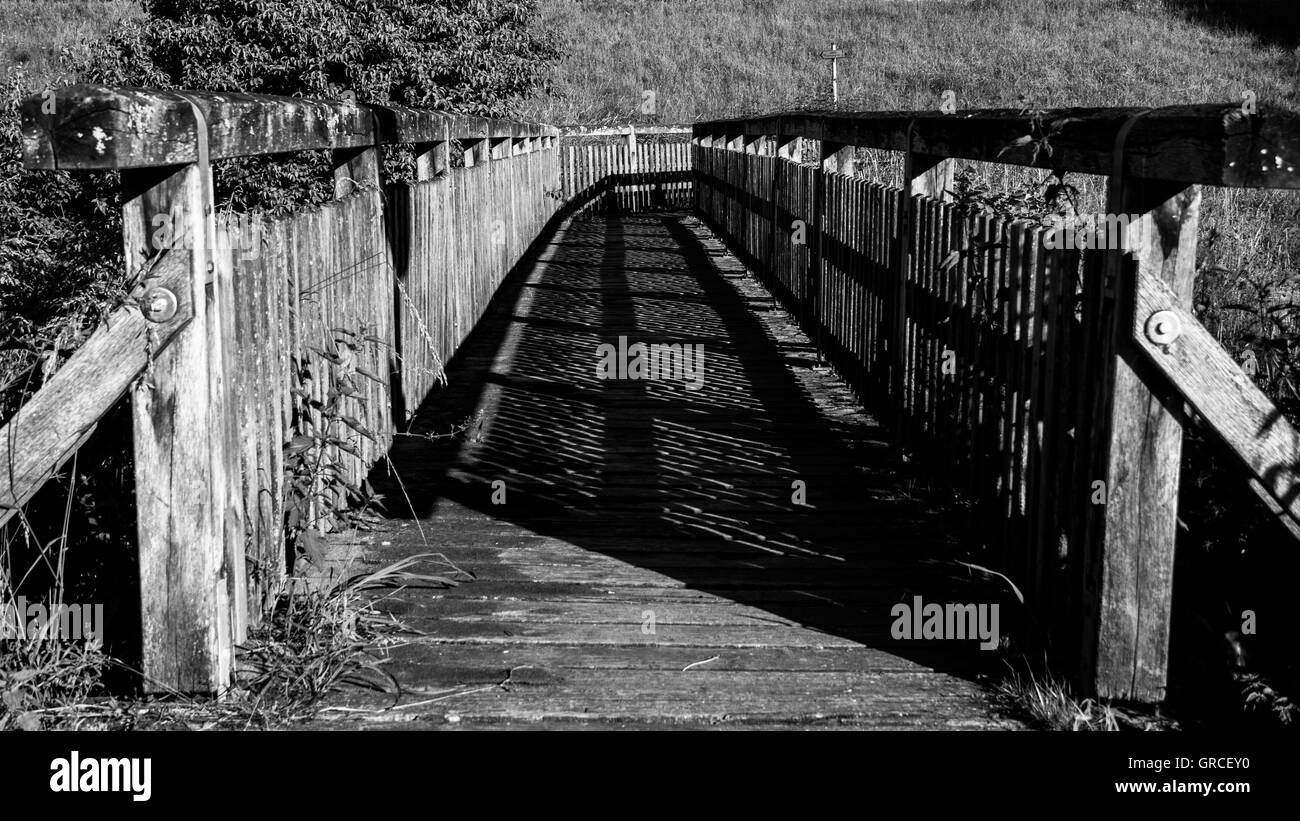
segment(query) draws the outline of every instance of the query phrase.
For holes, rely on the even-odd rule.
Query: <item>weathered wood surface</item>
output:
[[[788,134],[837,143],[965,159],[1069,170],[1075,172],[1108,175],[1112,172],[1115,135],[1128,119],[1147,110],[1132,108],[1074,108],[1044,110],[1036,123],[1025,111],[986,109],[943,114],[934,111],[853,113],[841,112],[796,112],[696,123],[695,137]],[[1145,113],[1129,135],[1124,154],[1126,176],[1196,184],[1300,189],[1300,114],[1264,107],[1251,116],[1243,113],[1240,105],[1167,106]],[[1044,136],[1052,151],[1042,150]]]
[[[1163,701],[1166,683],[1183,432],[1180,420],[1165,407],[1177,398],[1141,373],[1142,357],[1135,357],[1135,335],[1146,335],[1137,325],[1135,282],[1144,276],[1165,282],[1174,307],[1191,309],[1200,193],[1181,184],[1112,179],[1110,212],[1142,215],[1125,237],[1136,250],[1133,254],[1118,249],[1107,252],[1104,270],[1117,295],[1103,311],[1100,379],[1090,385],[1095,394],[1091,480],[1104,482],[1104,503],[1093,505],[1082,547],[1086,586],[1097,590],[1098,602],[1083,607],[1083,653],[1096,658],[1094,680],[1085,686],[1105,697],[1153,702]]]
[[[1013,618],[1008,595],[955,563],[953,522],[935,502],[912,490],[883,431],[832,373],[816,368],[807,338],[770,306],[770,297],[692,217],[666,213],[573,222],[548,244],[534,267],[511,277],[452,363],[448,386],[435,392],[394,447],[392,465],[420,521],[412,522],[401,491],[382,465],[376,478],[389,493],[391,519],[361,537],[369,565],[436,550],[478,578],[455,589],[400,592],[382,605],[424,634],[393,650],[386,666],[406,688],[400,702],[341,696],[321,720],[360,721],[367,726],[506,727],[532,726],[1010,728],[975,679],[996,658],[966,642],[895,642],[889,636],[891,605],[920,594],[928,601],[1001,602],[1004,625]],[[701,389],[689,392],[680,381],[598,380],[596,347],[623,335],[633,341],[702,343],[706,363]],[[462,434],[450,439],[423,439],[469,422]],[[806,482],[806,505],[792,500],[794,481]],[[502,504],[492,503],[496,480],[505,482]]]
[[[191,98],[208,122],[211,160],[310,150],[359,148],[382,144],[435,142],[446,138],[472,140],[491,138],[554,137],[558,131],[549,126],[413,109],[397,105],[382,106],[313,99],[237,93],[186,92],[76,85],[52,90],[52,96],[34,95],[23,102],[22,115],[24,162],[27,168],[75,170],[148,167],[184,164],[198,161]]]
[[[228,683],[235,645],[275,599],[285,575],[285,529],[325,530],[342,503],[365,496],[364,475],[388,448],[395,430],[392,403],[403,370],[437,375],[504,276],[555,210],[555,128],[416,110],[253,95],[167,92],[80,86],[30,98],[24,106],[24,156],[29,168],[123,169],[125,258],[129,271],[148,271],[141,290],[166,285],[180,302],[176,319],[153,325],[124,308],[0,431],[10,443],[0,501],[4,519],[12,515],[71,453],[132,381],[145,687],[158,691],[217,692]],[[216,225],[208,163],[222,158],[312,149],[333,150],[336,201],[271,221],[258,215],[223,215]],[[407,199],[389,209],[379,185],[379,144],[412,143],[421,158],[419,188],[457,194],[422,205],[444,222],[410,220]],[[451,333],[434,341],[406,290],[459,311]],[[450,174],[449,143],[457,139],[469,144],[481,166]],[[286,505],[286,480],[309,482],[310,506]],[[446,243],[441,232],[455,221],[459,243]],[[407,253],[416,244],[434,252],[412,259]],[[306,452],[310,463],[290,464],[288,457]]]
[[[567,126],[560,128],[561,139],[568,137],[580,136],[591,137],[626,137],[629,128],[633,128],[637,134],[656,135],[692,135],[693,128],[691,124],[662,126],[639,124],[620,126],[598,126],[594,127],[580,126]]]
[[[232,490],[248,512],[248,578],[246,589],[250,620],[255,624],[281,589],[285,577],[286,479],[286,449],[298,434],[327,436],[342,443],[308,451],[352,487],[360,487],[372,465],[389,449],[402,407],[417,405],[484,308],[498,282],[527,248],[556,205],[542,193],[555,172],[555,150],[534,150],[420,183],[379,191],[372,148],[336,154],[339,201],[274,220],[228,213],[219,219],[219,237],[232,269],[235,365],[228,370],[237,400],[231,414],[239,444],[238,484]],[[290,508],[288,526],[325,531],[331,522],[329,510],[315,503],[302,520]],[[341,391],[335,421],[322,417],[322,409],[335,391]]]
[[[655,209],[686,209],[694,203],[691,172],[690,128],[634,126],[621,129],[564,129],[559,138],[561,194],[569,213],[603,214],[617,211],[634,212]]]
[[[192,308],[192,320],[179,330],[173,343],[155,355],[144,378],[134,384],[132,407],[144,686],[148,692],[216,692],[227,682],[233,661],[233,641],[241,620],[233,616],[231,590],[243,585],[242,499],[229,499],[230,480],[239,467],[232,459],[222,341],[226,294],[213,267],[211,189],[204,169],[195,163],[161,174],[147,170],[124,174],[123,235],[127,270],[139,270],[158,250],[153,229],[155,215],[171,215],[182,223],[171,227],[185,237],[193,252],[180,254],[189,261],[186,279],[180,286]]]
[[[9,447],[0,487],[0,522],[12,516],[67,458],[133,381],[146,687],[159,690],[214,692],[228,679],[234,646],[274,601],[285,579],[285,527],[325,530],[333,515],[318,493],[306,512],[286,506],[287,481],[303,474],[303,464],[286,474],[286,456],[307,448],[321,459],[316,472],[331,471],[358,493],[369,469],[387,450],[394,434],[393,392],[403,386],[426,392],[489,301],[498,283],[529,246],[558,205],[546,192],[557,177],[553,138],[524,126],[480,130],[481,166],[447,173],[448,124],[428,151],[443,156],[441,176],[380,192],[375,147],[336,148],[336,201],[275,219],[223,213],[215,222],[198,164],[125,170],[124,243],[128,269],[141,272],[140,292],[166,286],[180,302],[175,319],[150,324],[135,307],[121,308],[0,431]],[[399,393],[413,407],[424,395]],[[336,402],[334,421],[322,415]]]
[[[1140,350],[1165,375],[1205,423],[1251,474],[1278,507],[1277,515],[1291,520],[1285,525],[1294,530],[1293,522],[1300,522],[1300,433],[1234,360],[1165,283],[1150,274],[1140,272],[1137,281],[1137,306],[1132,329]],[[1178,318],[1180,333],[1170,345],[1156,344],[1145,335],[1145,319],[1158,311],[1172,311]]]
[[[556,150],[534,150],[501,160],[493,160],[409,185],[390,186],[386,193],[390,237],[395,250],[397,319],[400,389],[394,398],[400,426],[444,376],[442,370],[485,309],[502,280],[529,248],[560,204],[546,193],[556,182],[558,163]]]
[[[147,269],[141,288],[166,287],[179,297],[177,315],[165,323],[153,323],[144,318],[139,307],[134,305],[119,307],[33,397],[0,428],[0,447],[4,447],[4,470],[0,470],[0,526],[10,519],[65,462],[98,422],[126,392],[150,361],[150,350],[161,350],[193,315],[189,284],[191,274],[190,253],[182,248],[163,255]]]
[[[234,297],[230,312],[236,327],[231,341],[235,363],[227,373],[235,396],[230,415],[237,429],[239,494],[247,511],[248,575],[246,594],[252,623],[257,623],[280,590],[286,571],[284,540],[286,526],[325,530],[332,519],[328,510],[316,505],[286,523],[286,468],[289,443],[299,434],[330,439],[342,444],[321,447],[320,440],[311,445],[309,459],[334,470],[343,481],[357,487],[391,440],[393,428],[390,400],[390,376],[396,366],[392,349],[394,297],[393,269],[388,253],[382,196],[364,160],[344,166],[346,198],[274,220],[248,215],[223,215],[219,223],[221,244],[229,250]],[[323,406],[336,401],[337,419],[323,418]]]

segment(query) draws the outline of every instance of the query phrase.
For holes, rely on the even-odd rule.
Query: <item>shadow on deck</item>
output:
[[[412,434],[443,434],[471,418],[471,426],[454,438],[399,437],[390,458],[402,486],[384,465],[374,475],[393,517],[363,538],[371,559],[383,562],[424,550],[438,550],[479,578],[451,591],[407,591],[390,607],[427,636],[394,651],[390,668],[409,690],[402,699],[413,707],[372,717],[466,727],[530,724],[935,727],[1017,726],[1000,717],[976,679],[999,657],[969,641],[893,641],[891,608],[897,602],[1005,602],[1004,594],[956,563],[955,518],[910,491],[883,430],[832,373],[817,367],[807,339],[699,221],[686,213],[656,213],[571,222],[514,272],[448,369],[449,383],[415,415]],[[598,379],[598,345],[636,342],[703,345],[703,384],[693,391],[682,381]],[[495,481],[504,482],[504,502],[494,503]],[[806,491],[806,505],[793,502],[799,482]]]

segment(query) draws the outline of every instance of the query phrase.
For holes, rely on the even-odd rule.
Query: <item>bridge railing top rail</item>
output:
[[[559,130],[562,137],[588,137],[625,136],[630,132],[640,135],[683,134],[693,134],[693,124],[689,123],[673,125],[644,125],[632,123],[619,125],[590,127],[579,125],[561,126]]]
[[[1208,104],[1151,108],[982,109],[944,113],[933,111],[844,112],[840,111],[789,111],[753,117],[701,121],[694,124],[695,139],[742,139],[775,136],[780,143],[802,137],[827,142],[951,158],[1028,166],[1110,176],[1116,169],[1117,139],[1124,131],[1122,145],[1123,174],[1128,177],[1218,186],[1293,189],[1300,188],[1300,114],[1270,107],[1239,104]]]
[[[548,125],[439,112],[396,105],[380,105],[245,93],[199,92],[75,85],[28,97],[22,108],[24,162],[27,168],[58,170],[125,169],[181,165],[198,161],[197,107],[208,127],[208,155],[211,160],[327,149],[361,149],[387,144],[546,138],[558,136],[558,130]]]

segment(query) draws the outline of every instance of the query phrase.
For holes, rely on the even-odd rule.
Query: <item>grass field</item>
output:
[[[556,74],[553,99],[538,101],[526,113],[556,123],[633,120],[671,122],[809,104],[828,94],[829,65],[814,55],[834,42],[850,54],[840,65],[841,103],[846,107],[873,110],[937,108],[944,89],[954,90],[959,107],[1017,106],[1021,96],[1043,107],[1095,105],[1159,105],[1240,100],[1241,90],[1254,89],[1260,101],[1300,110],[1300,43],[1273,43],[1266,34],[1287,27],[1262,25],[1249,16],[1215,17],[1200,4],[1167,0],[765,0],[545,0],[547,16],[565,36],[565,56]],[[1293,0],[1252,4],[1297,16]],[[640,110],[646,90],[655,91],[656,113],[646,116]]]
[[[1237,0],[1226,13],[1207,0],[750,0],[541,0],[547,21],[563,36],[565,56],[555,72],[551,96],[529,102],[520,113],[555,124],[627,121],[673,122],[816,103],[829,94],[829,65],[815,54],[835,42],[850,55],[840,63],[841,104],[863,110],[936,108],[944,90],[954,90],[959,107],[1017,106],[1021,97],[1041,106],[1151,105],[1238,100],[1243,89],[1255,90],[1260,101],[1300,111],[1300,52],[1294,0]],[[58,51],[140,12],[139,0],[0,0],[0,67],[22,66],[37,83],[68,80],[57,61]],[[646,90],[655,93],[655,112],[642,112]]]
[[[58,62],[57,56],[62,47],[75,45],[78,41],[98,35],[122,20],[140,13],[140,4],[135,0],[0,0],[0,74],[5,68],[22,67],[37,84],[60,82],[69,79]]]

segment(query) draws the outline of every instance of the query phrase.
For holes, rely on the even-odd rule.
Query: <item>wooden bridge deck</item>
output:
[[[478,576],[455,590],[405,590],[384,605],[425,635],[392,649],[388,667],[407,689],[395,710],[390,699],[340,695],[326,717],[378,726],[514,727],[543,726],[982,728],[1020,726],[1000,714],[977,680],[998,658],[967,641],[892,642],[888,633],[895,602],[993,602],[1002,594],[954,562],[953,520],[912,491],[884,432],[830,371],[816,367],[808,340],[693,215],[661,212],[570,223],[505,285],[448,370],[449,383],[416,414],[410,433],[443,434],[467,419],[474,420],[460,436],[435,440],[399,435],[391,459],[405,491],[380,467],[374,481],[385,494],[391,518],[357,538],[367,567],[433,549]],[[631,342],[703,344],[703,387],[691,392],[682,381],[598,380],[597,346],[624,336]],[[796,480],[806,485],[806,506],[792,503]],[[493,504],[493,481],[505,482],[505,503]]]

